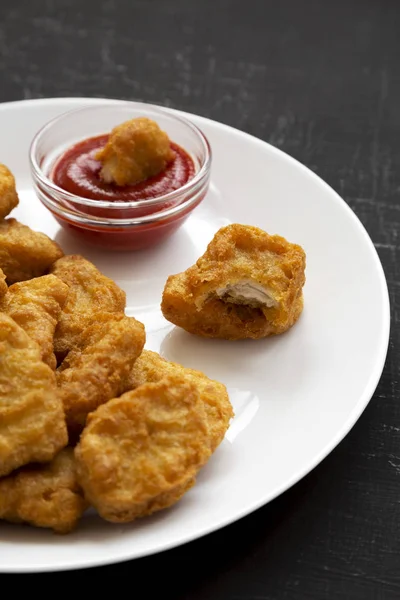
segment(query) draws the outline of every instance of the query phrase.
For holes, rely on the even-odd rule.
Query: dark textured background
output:
[[[324,462],[299,484],[264,508],[230,527],[176,550],[142,560],[99,569],[53,575],[3,576],[3,583],[24,584],[29,578],[31,586],[53,592],[66,584],[77,592],[79,584],[111,581],[116,593],[137,595],[142,585],[151,598],[241,600],[387,600],[400,598],[400,497],[399,318],[399,264],[398,231],[400,219],[400,3],[395,0],[198,0],[0,0],[0,101],[57,96],[106,96],[149,101],[198,113],[243,129],[282,148],[315,171],[345,198],[369,231],[381,257],[390,287],[393,320],[391,341],[386,367],[374,398],[352,432]]]

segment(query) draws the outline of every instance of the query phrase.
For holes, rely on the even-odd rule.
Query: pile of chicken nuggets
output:
[[[0,166],[0,519],[52,529],[61,534],[72,530],[90,505],[107,521],[125,523],[173,505],[195,484],[197,475],[224,438],[234,413],[225,386],[202,373],[163,359],[159,354],[144,349],[146,338],[143,323],[125,315],[126,293],[81,255],[65,255],[55,242],[7,216],[18,203],[14,179],[7,167]],[[194,334],[229,339],[258,338],[286,331],[302,312],[305,259],[304,250],[278,236],[271,236],[256,227],[233,225],[220,229],[196,264],[183,273],[168,277],[160,307],[166,319]]]

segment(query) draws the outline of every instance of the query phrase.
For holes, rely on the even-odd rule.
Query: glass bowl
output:
[[[119,101],[94,107],[87,107],[70,111],[50,121],[38,132],[32,142],[30,150],[30,166],[36,194],[45,207],[50,210],[60,225],[75,235],[97,245],[114,250],[131,250],[144,248],[160,242],[169,236],[181,225],[191,212],[204,199],[209,186],[211,163],[211,149],[207,139],[198,127],[170,110],[143,103]],[[181,146],[191,157],[195,166],[195,173],[192,179],[176,190],[155,198],[135,201],[108,201],[88,199],[63,190],[52,181],[51,174],[57,160],[67,149],[85,139],[108,133],[117,125],[125,121],[140,116],[155,120],[168,135],[171,140]]]

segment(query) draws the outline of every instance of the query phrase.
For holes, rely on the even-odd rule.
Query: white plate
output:
[[[246,134],[197,116],[188,115],[207,135],[213,148],[212,191],[179,232],[160,248],[140,253],[112,254],[81,246],[68,237],[33,195],[28,164],[28,148],[33,135],[45,122],[63,112],[82,105],[96,104],[102,100],[70,99],[49,99],[0,104],[0,159],[15,172],[22,201],[14,215],[23,222],[56,238],[67,252],[83,253],[127,292],[129,314],[145,322],[149,347],[167,358],[201,370],[228,385],[236,415],[225,441],[199,476],[197,485],[172,509],[126,526],[109,524],[92,515],[85,517],[75,533],[60,537],[48,531],[5,524],[0,525],[0,571],[7,572],[58,570],[106,564],[144,556],[188,542],[241,518],[283,492],[314,468],[344,437],[357,420],[373,394],[383,368],[389,336],[389,303],[385,278],[376,251],[362,225],[341,198],[312,172],[274,147]],[[165,321],[158,306],[167,274],[179,272],[195,262],[217,229],[230,222],[252,224],[302,245],[307,253],[307,280],[305,288],[305,310],[299,322],[285,335],[260,341],[232,342],[204,340],[185,333]]]

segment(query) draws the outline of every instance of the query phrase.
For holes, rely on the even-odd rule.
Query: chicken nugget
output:
[[[37,343],[7,315],[0,313],[0,476],[6,475],[15,469],[30,462],[43,462],[51,460],[57,452],[67,444],[67,433],[63,408],[61,398],[56,386],[55,374],[41,359],[41,352]]]
[[[69,351],[80,347],[80,340],[86,328],[97,321],[100,315],[104,313],[123,313],[125,308],[126,300],[125,292],[120,289],[116,283],[104,275],[89,261],[78,255],[68,255],[59,260],[53,265],[51,272],[69,286],[69,294],[60,316],[59,322],[56,328],[54,339],[54,351],[59,361],[63,359]]]
[[[113,129],[105,146],[96,155],[96,159],[103,163],[99,174],[106,183],[114,183],[119,186],[132,185],[156,175],[165,169],[168,163],[172,161],[175,155],[170,146],[170,142],[166,133],[162,131],[156,122],[144,117],[131,119],[119,125]]]
[[[57,380],[65,412],[68,427],[72,440],[77,437],[85,425],[87,415],[101,404],[123,393],[127,388],[129,375],[135,361],[142,351],[145,341],[145,332],[143,324],[131,317],[121,317],[117,315],[117,318],[104,324],[101,337],[97,335],[88,336],[89,344],[81,351],[72,352],[66,357],[67,365],[61,365],[57,373]]]
[[[4,273],[0,267],[0,301],[8,291],[8,287],[6,281],[6,277]]]
[[[12,173],[5,165],[0,163],[0,220],[3,219],[18,205],[19,201],[18,195],[16,189],[15,179]]]
[[[256,227],[234,224],[219,229],[205,251],[195,264],[184,272],[169,277],[164,288],[161,307],[165,318],[191,333],[213,338],[223,338],[232,340],[248,338],[256,339],[284,332],[296,322],[302,311],[303,305],[302,289],[305,281],[305,254],[302,248],[276,235],[270,235]]]
[[[213,452],[221,442],[229,426],[230,419],[234,416],[233,409],[226,388],[222,383],[210,379],[203,373],[163,359],[159,354],[144,349],[132,368],[129,380],[129,389],[134,389],[146,383],[157,382],[170,375],[180,376],[197,388],[204,405],[210,433],[210,444]]]
[[[170,376],[159,382],[145,384],[101,406],[88,417],[88,421],[75,450],[78,478],[88,500],[105,520],[123,523],[172,505],[193,485],[197,472],[207,461],[211,454],[208,425],[203,403],[197,387],[178,376]]]
[[[16,283],[9,287],[8,292],[0,301],[0,310],[9,315],[19,326],[23,328],[30,337],[38,343],[42,353],[42,360],[54,370],[57,365],[56,358],[53,351],[53,338],[58,319],[61,313],[61,309],[67,298],[69,287],[53,275],[46,275],[27,281]]]
[[[72,448],[64,448],[50,463],[43,465],[34,464],[23,467],[0,480],[0,519],[16,523],[26,523],[38,527],[49,528],[58,533],[67,533],[74,529],[84,512],[88,506],[76,477],[75,460]]]
[[[117,322],[126,318],[126,314],[122,313],[100,313],[96,314],[96,321],[84,329],[82,331],[79,337],[74,345],[74,349],[69,351],[68,353],[57,369],[58,374],[73,365],[74,365],[85,348],[92,346],[101,340]]]
[[[16,282],[23,281],[45,274],[53,263],[63,255],[61,248],[45,234],[34,231],[12,218],[0,222],[0,267],[6,276],[8,285]]]

